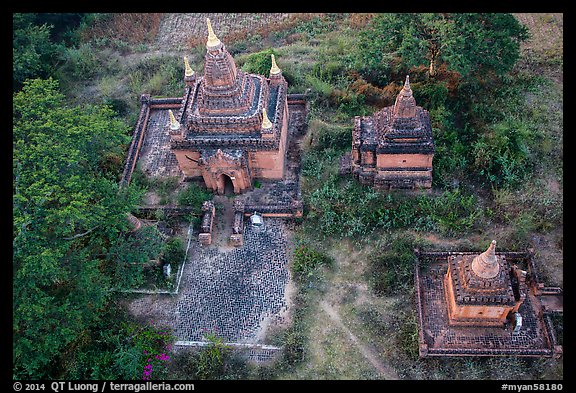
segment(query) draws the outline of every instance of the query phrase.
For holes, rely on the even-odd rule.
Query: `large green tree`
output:
[[[513,15],[502,13],[399,13],[378,15],[372,20],[366,30],[362,32],[358,48],[358,57],[361,62],[365,75],[373,81],[383,84],[387,83],[386,74],[394,60],[407,68],[424,65],[428,68],[430,76],[434,77],[440,64],[446,65],[447,69],[458,72],[464,77],[488,72],[501,75],[510,71],[519,57],[519,43],[528,37],[528,30],[516,20]]]
[[[61,352],[97,322],[108,303],[118,255],[109,251],[113,248],[119,249],[129,229],[126,216],[139,200],[141,193],[131,188],[118,189],[118,175],[121,168],[109,165],[110,156],[122,156],[129,139],[126,126],[108,107],[94,106],[67,106],[55,80],[26,80],[22,90],[13,96],[13,352],[14,376],[20,378],[51,378],[51,368]]]

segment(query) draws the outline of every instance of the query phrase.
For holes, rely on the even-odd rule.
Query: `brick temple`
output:
[[[353,176],[363,184],[371,185],[379,189],[399,189],[431,188],[432,182],[432,163],[434,152],[434,145],[429,113],[421,107],[417,106],[410,86],[408,75],[403,87],[396,98],[394,105],[383,108],[372,116],[355,116],[352,143],[351,169]]]
[[[268,77],[247,73],[237,68],[235,62],[223,43],[217,38],[207,18],[208,35],[203,76],[197,76],[185,58],[185,93],[180,108],[171,113],[169,126],[170,148],[176,158],[180,169],[187,180],[202,179],[208,188],[222,195],[227,187],[237,194],[252,189],[254,179],[279,180],[284,178],[288,127],[287,83],[272,54],[272,65]]]
[[[503,326],[517,312],[525,297],[525,273],[516,267],[510,267],[504,255],[495,255],[496,241],[492,241],[488,249],[484,252],[476,256],[470,255],[452,255],[448,257],[448,268],[444,280],[445,293],[448,310],[449,323],[453,325]]]
[[[415,273],[419,334],[420,356],[500,356],[557,357],[562,354],[562,345],[558,343],[553,320],[554,314],[563,315],[563,290],[557,287],[546,287],[541,281],[535,267],[532,252],[496,252],[496,242],[492,241],[487,250],[479,254],[472,252],[416,252],[418,259]]]

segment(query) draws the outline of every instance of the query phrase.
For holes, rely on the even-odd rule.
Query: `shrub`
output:
[[[401,315],[402,322],[399,333],[398,339],[400,348],[408,355],[411,360],[415,361],[419,359],[419,328],[416,316],[412,311]]]
[[[530,129],[524,122],[508,119],[492,126],[491,132],[481,136],[472,148],[472,153],[474,157],[474,164],[477,169],[479,174],[485,178],[491,185],[498,187],[516,187],[522,183],[532,168],[532,164],[529,158],[529,152],[527,144],[531,137]]]
[[[177,197],[179,206],[190,206],[194,208],[194,213],[199,214],[201,213],[201,209],[203,202],[212,198],[212,193],[195,183],[190,183],[187,188],[179,193]]]
[[[172,237],[164,246],[163,253],[161,259],[163,263],[167,264],[169,263],[175,265],[179,264],[182,262],[185,255],[185,248],[183,243],[181,239],[177,237]]]
[[[250,55],[247,57],[242,68],[243,71],[250,73],[254,73],[260,75],[268,76],[269,75],[272,63],[271,60],[271,55],[274,54],[277,58],[277,53],[271,48]]]
[[[317,270],[320,266],[332,266],[333,261],[330,257],[305,245],[302,245],[295,250],[292,268],[292,270],[297,278],[301,279],[311,277]]]
[[[325,150],[329,149],[340,150],[346,150],[350,148],[351,144],[352,126],[343,126],[336,124],[330,124],[316,118],[310,121],[304,143],[305,145],[314,150]]]

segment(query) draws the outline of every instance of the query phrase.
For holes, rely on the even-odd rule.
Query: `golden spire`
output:
[[[188,60],[187,56],[184,56],[185,70],[185,76],[188,77],[193,76],[194,74],[194,72],[190,66]]]
[[[209,18],[206,18],[207,25],[208,29],[208,38],[206,46],[209,47],[214,47],[219,46],[221,42],[220,41],[214,33],[213,29]]]
[[[274,54],[271,54],[272,64],[270,71],[270,75],[276,75],[280,73],[281,71],[281,70],[277,65],[276,63]]]
[[[475,274],[481,277],[486,279],[493,278],[497,276],[500,270],[500,268],[495,252],[496,241],[492,240],[491,244],[487,250],[481,254],[475,257],[472,262],[471,267]]]
[[[169,112],[170,122],[170,129],[173,130],[177,130],[180,128],[180,124],[176,119],[171,109],[169,109],[168,112]]]
[[[264,129],[268,129],[272,128],[272,124],[267,115],[266,109],[264,107],[263,109],[263,115],[262,128]]]

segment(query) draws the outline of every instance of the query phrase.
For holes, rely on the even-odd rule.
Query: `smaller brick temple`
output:
[[[421,107],[417,106],[410,87],[409,76],[407,76],[403,87],[396,98],[394,105],[383,108],[372,116],[356,116],[353,124],[351,168],[353,176],[363,184],[367,184],[379,189],[399,189],[431,188],[432,182],[432,163],[434,152],[434,144],[429,113]]]
[[[279,180],[284,178],[288,129],[287,83],[273,56],[269,77],[247,73],[237,68],[235,62],[223,43],[217,38],[207,18],[208,35],[203,76],[196,76],[185,58],[185,76],[186,91],[179,110],[169,118],[170,148],[177,160],[179,168],[187,179],[201,178],[208,188],[220,194],[224,193],[228,183],[236,194],[252,189],[254,179]]]
[[[448,268],[445,277],[445,293],[450,325],[503,326],[512,315],[517,312],[525,297],[524,289],[519,286],[525,282],[522,273],[518,268],[510,267],[504,255],[497,255],[495,251],[496,242],[494,239],[486,251],[476,256],[470,255],[452,255],[448,257]]]
[[[563,289],[544,285],[536,268],[533,249],[526,252],[496,251],[496,241],[492,241],[487,250],[481,253],[464,251],[415,251],[418,260],[415,270],[416,301],[419,330],[419,352],[421,357],[440,356],[502,356],[561,357],[563,352],[562,343],[558,338],[555,321],[563,316]]]

